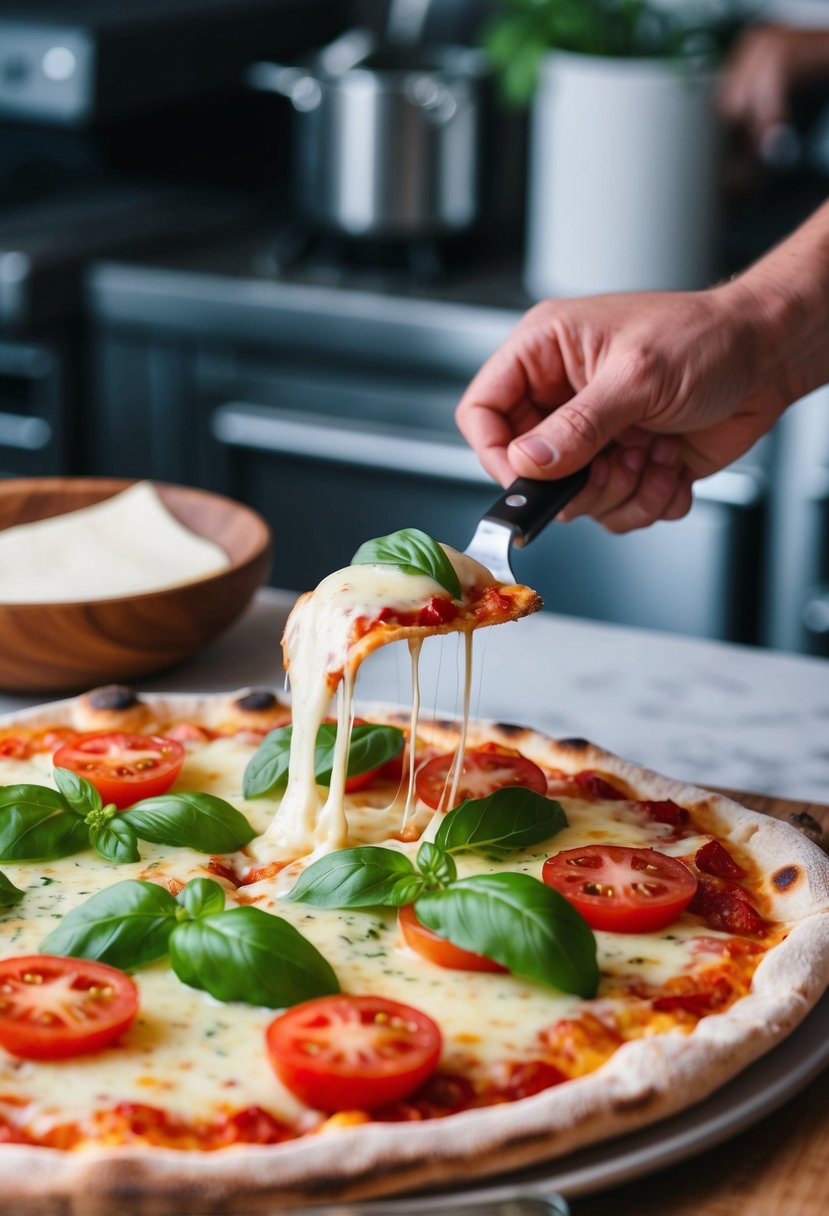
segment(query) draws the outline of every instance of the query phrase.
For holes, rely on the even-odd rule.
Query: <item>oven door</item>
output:
[[[461,549],[468,543],[478,519],[497,497],[497,488],[453,428],[457,386],[355,371],[352,379],[341,369],[332,377],[315,368],[280,369],[263,378],[238,377],[256,397],[232,395],[232,374],[217,374],[214,360],[199,375],[202,419],[206,421],[208,481],[217,489],[251,504],[269,520],[275,536],[273,582],[299,591],[313,586],[328,572],[346,565],[362,540],[413,525]],[[695,635],[743,641],[758,639],[759,576],[766,476],[754,460],[700,484],[696,508],[686,520],[618,537],[607,534],[591,519],[549,528],[527,551],[515,553],[514,573],[542,593],[547,610]]]

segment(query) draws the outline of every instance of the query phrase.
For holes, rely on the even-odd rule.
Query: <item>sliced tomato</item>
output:
[[[504,787],[515,786],[524,787],[543,795],[547,793],[547,779],[543,771],[534,763],[517,752],[483,749],[465,751],[457,793],[453,805],[457,806],[466,799],[485,797]],[[437,810],[449,796],[451,783],[449,777],[455,754],[436,756],[425,764],[416,774],[415,783],[417,796],[430,807]],[[444,809],[453,809],[446,805]]]
[[[27,1059],[59,1059],[96,1052],[113,1042],[132,1022],[137,1012],[139,1001],[138,989],[132,979],[121,971],[108,965],[86,960],[44,955],[36,955],[0,960],[0,1045],[13,1055]]]
[[[186,749],[176,740],[159,736],[147,736],[115,732],[96,734],[86,734],[59,748],[53,757],[53,765],[70,769],[91,782],[98,790],[105,803],[114,803],[120,810],[141,799],[160,795],[172,786],[184,763]]]
[[[403,1004],[377,996],[340,995],[319,998],[295,1006],[273,1020],[266,1030],[266,1043],[273,1069],[286,1087],[307,1105],[320,1110],[371,1109],[398,1101],[414,1092],[436,1069],[443,1041],[438,1026],[427,1014]]]
[[[406,905],[398,910],[398,922],[407,946],[430,962],[448,969],[485,972],[504,972],[508,969],[491,958],[468,951],[456,946],[421,923],[417,917],[412,905]]]
[[[689,867],[678,859],[648,848],[634,848],[612,845],[591,845],[567,850],[546,859],[542,873],[543,881],[554,888],[576,908],[592,928],[627,933],[647,933],[666,927],[681,914],[691,901],[697,889],[697,881]]]

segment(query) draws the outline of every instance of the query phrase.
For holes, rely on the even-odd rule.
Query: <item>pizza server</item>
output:
[[[516,582],[510,563],[510,557],[513,547],[523,548],[533,540],[571,499],[586,485],[590,471],[590,465],[563,478],[547,481],[519,477],[509,486],[482,517],[470,542],[464,552],[487,567],[498,580],[507,583]]]

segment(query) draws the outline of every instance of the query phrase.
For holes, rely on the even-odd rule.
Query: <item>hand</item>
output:
[[[763,153],[767,144],[790,118],[790,103],[793,93],[803,85],[829,77],[829,29],[812,29],[767,25],[752,28],[742,36],[725,67],[719,94],[719,109],[727,120],[745,128],[757,148]]]
[[[749,449],[774,423],[792,397],[771,377],[759,375],[766,336],[751,293],[737,281],[707,292],[623,294],[544,302],[531,310],[473,380],[457,408],[457,424],[487,471],[506,486],[518,475],[553,480],[594,461],[588,484],[558,517],[564,521],[589,513],[611,531],[622,533],[664,519],[678,519],[690,510],[692,480],[715,473]]]

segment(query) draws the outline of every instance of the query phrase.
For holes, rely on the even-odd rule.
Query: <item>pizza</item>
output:
[[[401,637],[414,653],[432,630],[471,636],[479,626],[518,618],[539,605],[531,590],[504,586],[444,549],[460,580],[455,585],[431,544],[398,537],[300,601],[284,638],[293,704],[266,688],[212,696],[144,696],[116,686],[18,714],[0,724],[0,1165],[10,1211],[224,1211],[382,1195],[516,1168],[652,1122],[705,1097],[795,1028],[829,983],[829,861],[797,831],[712,794],[648,772],[580,739],[551,739],[527,727],[420,716],[396,707],[352,707],[356,667],[375,646]],[[327,720],[331,693],[341,689],[337,721]]]

